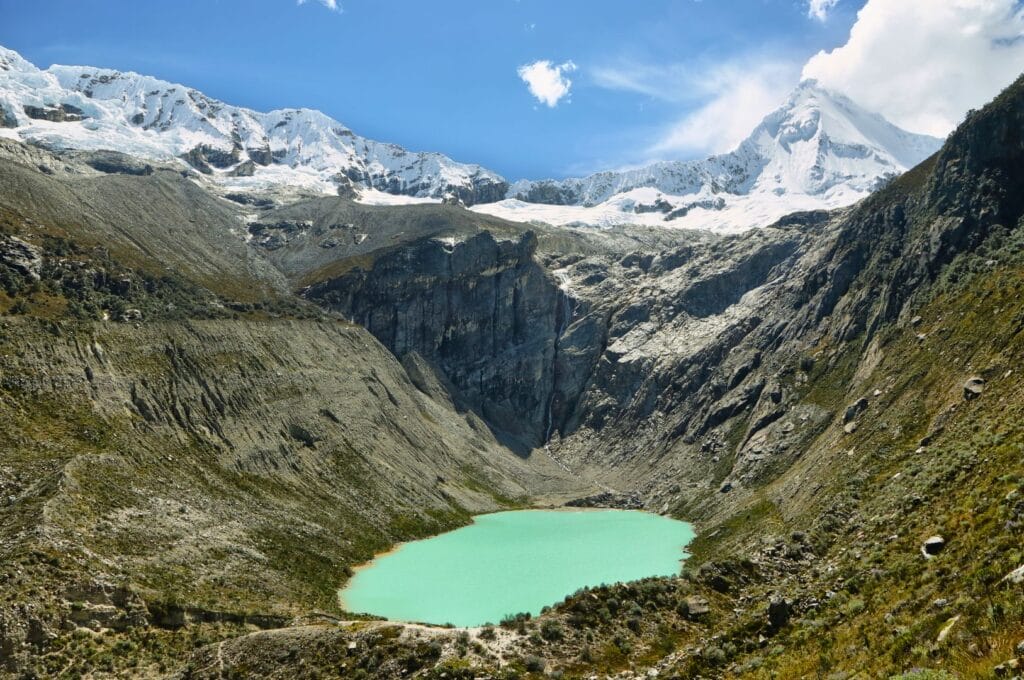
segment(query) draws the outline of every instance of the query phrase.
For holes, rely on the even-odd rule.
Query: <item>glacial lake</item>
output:
[[[686,547],[695,535],[688,523],[644,512],[616,510],[526,510],[479,515],[471,525],[427,539],[404,544],[359,569],[339,595],[347,611],[379,615],[392,620],[467,627],[498,622],[507,615],[522,612],[538,614],[543,606],[554,605],[582,587],[679,574]]]

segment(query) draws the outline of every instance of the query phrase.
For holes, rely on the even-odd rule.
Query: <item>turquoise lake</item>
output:
[[[530,510],[504,512],[477,516],[473,524],[438,536],[405,544],[359,569],[341,593],[342,604],[348,611],[373,614],[400,621],[473,626],[498,622],[507,615],[522,612],[539,613],[542,607],[555,604],[582,587],[679,574],[685,547],[695,535],[690,524],[645,512],[613,510]]]

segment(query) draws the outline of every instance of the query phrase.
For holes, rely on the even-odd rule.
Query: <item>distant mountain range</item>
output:
[[[847,206],[936,151],[942,140],[905,131],[838,94],[805,80],[782,107],[770,114],[735,151],[701,160],[660,162],[634,170],[600,173],[576,179],[508,182],[503,177],[478,165],[457,162],[439,153],[411,152],[399,146],[366,139],[317,110],[290,109],[261,113],[217,101],[193,89],[140,74],[83,66],[53,66],[42,71],[11,50],[0,48],[0,136],[35,142],[52,149],[114,150],[140,158],[183,163],[230,191],[280,189],[334,194],[356,191],[365,203],[458,200],[476,210],[515,220],[593,226],[633,223],[731,231],[763,226],[792,211]]]
[[[503,199],[508,186],[502,177],[477,165],[458,163],[439,153],[412,153],[401,147],[363,138],[321,112],[308,109],[290,109],[261,113],[215,100],[194,89],[139,74],[84,66],[54,66],[42,71],[11,50],[0,49],[0,134],[57,148],[110,149],[139,157],[158,160],[179,159],[230,188],[257,189],[280,184],[329,194],[353,185],[398,195],[441,199],[450,194],[468,204]]]

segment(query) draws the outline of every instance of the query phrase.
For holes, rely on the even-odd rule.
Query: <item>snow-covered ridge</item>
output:
[[[42,71],[13,51],[0,47],[0,135],[55,147],[88,150],[110,149],[147,159],[173,161],[184,159],[194,168],[232,188],[255,189],[286,185],[333,193],[343,186],[366,187],[392,194],[424,198],[455,196],[468,204],[502,199],[508,187],[504,178],[477,165],[458,163],[439,153],[418,153],[358,136],[347,127],[320,112],[307,109],[289,109],[263,113],[226,104],[189,87],[134,73],[84,66],[54,66]]]
[[[846,206],[864,197],[889,178],[908,169],[938,150],[943,140],[904,131],[839,94],[824,89],[813,81],[802,82],[783,105],[772,113],[732,152],[694,161],[658,163],[623,172],[602,172],[584,178],[516,182],[510,187],[508,200],[476,209],[511,219],[552,223],[605,225],[626,223],[667,224],[671,226],[734,231],[765,225],[793,211]]]
[[[508,182],[478,165],[459,163],[437,153],[415,153],[398,146],[365,139],[318,110],[290,109],[263,113],[223,103],[188,87],[134,73],[79,66],[54,66],[42,71],[12,51],[0,47],[0,135],[61,149],[114,150],[141,158],[186,164],[232,191],[296,188],[329,194],[357,188],[360,201],[381,204],[458,199],[477,210],[517,221],[596,226],[638,224],[732,231],[764,226],[793,211],[843,207],[863,198],[887,179],[912,167],[939,148],[940,139],[906,132],[842,96],[806,80],[732,152],[694,161],[669,161],[621,172],[602,172],[578,179]]]

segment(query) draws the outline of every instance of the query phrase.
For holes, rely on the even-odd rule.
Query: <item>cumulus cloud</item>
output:
[[[870,0],[859,12],[846,44],[828,52],[821,52],[810,59],[803,69],[802,77],[816,79],[825,86],[843,92],[857,102],[909,130],[941,136],[949,133],[968,110],[983,105],[1024,70],[1024,11],[1016,0]]]
[[[337,12],[341,12],[342,10],[341,6],[338,4],[337,0],[316,0],[321,4],[329,10]],[[297,4],[300,5],[306,4],[309,0],[297,0]]]
[[[808,0],[808,16],[823,22],[827,19],[828,13],[838,2],[838,0]]]
[[[564,98],[568,97],[573,82],[565,75],[576,70],[576,66],[571,60],[557,65],[548,60],[539,60],[532,63],[520,66],[517,72],[519,76],[527,86],[530,93],[540,102],[550,107],[554,107]]]

